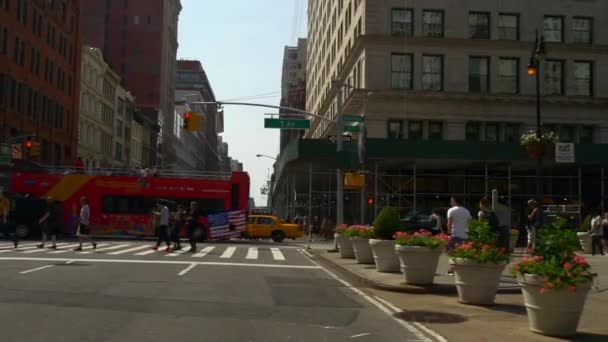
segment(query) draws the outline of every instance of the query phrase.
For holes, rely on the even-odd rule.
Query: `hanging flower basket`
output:
[[[543,134],[540,140],[539,140],[537,135],[534,131],[530,131],[522,136],[520,142],[522,147],[526,149],[531,159],[536,159],[541,158],[547,156],[551,154],[554,148],[555,144],[558,140],[558,136],[553,132],[548,132]]]

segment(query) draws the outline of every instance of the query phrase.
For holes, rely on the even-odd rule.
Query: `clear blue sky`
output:
[[[307,0],[181,0],[183,8],[179,18],[179,28],[178,39],[179,43],[178,58],[197,59],[202,62],[218,100],[226,100],[270,93],[272,97],[241,101],[278,105],[280,101],[280,90],[283,52],[285,45],[296,45],[298,37],[306,37],[307,20],[306,16]],[[278,155],[279,149],[279,131],[263,128],[264,113],[276,113],[276,110],[251,107],[226,106],[224,111],[225,123],[225,131],[222,135],[224,140],[229,143],[229,154],[243,163],[251,178],[251,194],[258,206],[265,205],[265,198],[260,195],[260,187],[267,181],[269,168],[272,173],[272,160],[265,158],[256,158],[256,154]]]

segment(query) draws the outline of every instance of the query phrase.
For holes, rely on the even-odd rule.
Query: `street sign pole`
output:
[[[337,162],[339,162],[341,158],[341,154],[343,150],[343,128],[342,97],[342,85],[336,81],[334,84],[337,91],[337,112],[336,135],[337,158]],[[344,218],[343,214],[344,206],[343,199],[344,201],[344,177],[343,170],[337,164],[336,173],[337,186],[336,189],[336,224],[338,225],[343,224]]]

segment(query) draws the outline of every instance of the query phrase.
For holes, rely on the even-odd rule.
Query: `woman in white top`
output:
[[[88,200],[86,197],[82,197],[80,201],[82,206],[80,211],[79,226],[77,231],[77,235],[79,239],[79,247],[76,248],[75,251],[82,251],[82,245],[85,240],[90,241],[94,249],[96,249],[97,245],[96,243],[90,235],[90,226],[89,228],[90,220],[90,208],[88,204]]]

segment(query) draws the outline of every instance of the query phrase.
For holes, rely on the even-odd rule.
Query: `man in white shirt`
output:
[[[76,248],[75,251],[82,251],[82,245],[85,240],[89,240],[92,244],[95,250],[97,245],[90,235],[90,226],[89,228],[90,220],[90,208],[88,204],[88,199],[85,197],[81,197],[81,206],[79,222],[79,226],[77,231],[77,235],[79,239],[79,247]]]
[[[462,206],[462,202],[456,197],[451,197],[451,207],[447,213],[447,225],[448,233],[451,237],[448,250],[452,249],[457,245],[467,241],[468,223],[472,218],[469,210]],[[448,274],[453,275],[453,270],[449,269]]]
[[[598,251],[600,255],[604,255],[603,244],[602,246],[603,230],[602,219],[597,210],[594,208],[589,212],[592,216],[590,231],[592,238],[592,255],[595,255]]]
[[[164,240],[167,246],[165,252],[172,252],[170,241],[169,222],[169,210],[167,206],[159,201],[156,205],[156,209],[154,211],[154,215],[159,218],[158,237],[156,245],[153,249],[156,250],[159,248],[163,240]]]

